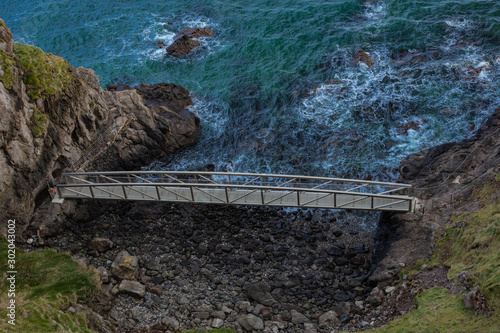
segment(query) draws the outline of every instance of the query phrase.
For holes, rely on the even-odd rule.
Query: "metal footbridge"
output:
[[[60,202],[66,199],[146,200],[150,201],[183,202],[209,204],[257,205],[314,208],[349,209],[409,212],[414,210],[414,198],[410,195],[411,185],[406,184],[333,178],[249,173],[166,171],[135,171],[133,172],[84,172],[64,173],[56,191],[55,202]]]

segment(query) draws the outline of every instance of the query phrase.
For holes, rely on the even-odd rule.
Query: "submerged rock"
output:
[[[375,63],[371,55],[366,52],[363,50],[360,49],[355,52],[354,64],[358,64],[361,62],[362,62],[368,66],[368,68],[372,67],[374,64]]]

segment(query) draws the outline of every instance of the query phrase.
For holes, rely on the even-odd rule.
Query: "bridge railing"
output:
[[[67,197],[105,198],[129,200],[154,200],[208,203],[246,204],[359,209],[394,210],[411,210],[412,198],[408,196],[412,185],[372,181],[367,181],[336,178],[245,173],[166,171],[137,171],[135,172],[80,172],[63,174],[65,184],[58,185],[59,193]]]

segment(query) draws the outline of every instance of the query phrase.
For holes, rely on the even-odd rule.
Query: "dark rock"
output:
[[[335,259],[335,263],[340,266],[343,266],[348,264],[349,262],[350,261],[346,258],[342,257],[339,257]]]
[[[113,247],[113,245],[114,245],[112,241],[106,238],[95,238],[90,242],[90,246],[89,247],[94,250],[96,250],[100,252],[105,252]]]
[[[350,317],[348,315],[344,314],[342,314],[339,319],[339,322],[342,324],[347,322],[348,320],[349,322]]]
[[[402,124],[398,125],[397,130],[397,132],[400,136],[401,135],[407,136],[409,130],[413,130],[418,131],[420,128],[420,124],[412,120]]]
[[[336,246],[332,246],[327,249],[327,253],[332,256],[336,256],[338,257],[343,255],[344,251],[338,247]]]
[[[173,43],[167,47],[167,53],[171,55],[176,57],[189,54],[196,47],[200,46],[200,42],[192,38],[204,37],[208,37],[212,36],[213,32],[209,28],[187,27],[182,30],[176,35]]]
[[[334,295],[334,299],[340,302],[345,302],[350,299],[350,296],[348,294],[341,292],[343,293],[338,293]]]
[[[277,302],[273,297],[270,292],[270,286],[265,283],[254,283],[252,284],[246,284],[245,289],[249,298],[267,306],[271,306]]]

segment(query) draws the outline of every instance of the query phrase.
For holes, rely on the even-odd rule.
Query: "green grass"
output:
[[[485,316],[475,316],[473,310],[465,308],[461,295],[449,295],[447,288],[436,287],[427,290],[423,292],[416,297],[416,301],[418,308],[391,322],[388,326],[372,330],[368,330],[367,332],[389,333],[418,332],[426,333],[455,332],[479,332],[483,333],[492,332],[498,332],[498,316],[496,319]]]
[[[493,311],[491,317],[484,315],[475,315],[474,310],[465,308],[462,299],[462,295],[450,295],[445,288],[437,287],[424,291],[416,297],[417,309],[410,312],[392,322],[387,326],[365,332],[389,333],[395,332],[500,332],[500,200],[500,177],[496,176],[493,181],[474,191],[471,199],[479,201],[479,208],[474,211],[468,212],[452,219],[452,226],[446,229],[443,238],[437,242],[435,253],[429,265],[449,265],[448,278],[453,279],[456,274],[465,270],[471,271],[473,285],[479,287],[479,291],[485,296],[488,309]]]
[[[42,135],[45,131],[46,126],[47,122],[49,119],[49,115],[45,114],[38,110],[39,109],[33,108],[34,112],[31,119],[32,123],[32,128],[31,126],[32,133],[34,137],[38,137]]]
[[[236,333],[236,331],[232,330],[231,330],[228,328],[218,328],[218,329],[207,331],[198,329],[181,332],[184,333]]]
[[[0,51],[0,65],[4,74],[0,77],[0,81],[2,82],[6,89],[12,89],[13,85],[13,74],[12,67],[16,65],[14,58]]]
[[[40,48],[29,45],[14,43],[13,48],[14,52],[20,60],[21,68],[23,71],[23,81],[26,86],[28,96],[32,99],[53,95],[67,87],[71,81],[72,77],[69,71],[69,65],[67,61],[61,57],[43,52]]]
[[[81,313],[72,314],[67,310],[71,302],[90,302],[98,291],[97,274],[89,269],[82,266],[72,259],[70,255],[49,250],[45,250],[29,253],[16,249],[16,293],[15,297],[16,303],[16,325],[12,326],[7,321],[7,312],[6,308],[10,299],[8,295],[8,282],[4,275],[0,281],[0,331],[5,332],[35,333],[44,332],[79,332],[92,333],[86,323],[85,316]],[[7,264],[8,242],[1,236],[0,241],[0,271],[5,272],[9,270]]]

